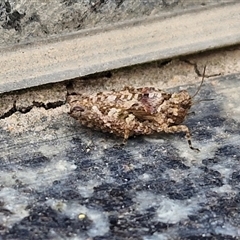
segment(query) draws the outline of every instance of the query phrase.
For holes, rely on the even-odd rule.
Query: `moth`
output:
[[[173,133],[184,132],[189,146],[193,150],[200,151],[192,146],[190,130],[183,122],[189,113],[190,108],[193,104],[193,99],[198,93],[203,83],[204,80],[206,65],[203,71],[201,83],[193,97],[185,90],[173,93],[169,93],[153,87],[141,87],[143,88],[125,87],[119,91],[112,90],[112,91],[99,92],[91,95],[79,94],[69,96],[68,101],[70,105],[70,116],[77,120],[80,124],[93,129],[102,131],[112,133],[123,138],[125,143],[130,136],[141,135],[147,135],[160,132]]]

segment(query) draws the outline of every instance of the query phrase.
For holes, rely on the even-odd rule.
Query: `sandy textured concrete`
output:
[[[211,8],[207,7],[199,10],[176,14],[150,18],[109,27],[105,29],[97,29],[67,36],[59,41],[44,42],[27,46],[22,46],[0,50],[1,54],[0,63],[1,67],[0,80],[0,92],[4,92],[33,86],[75,78],[86,75],[150,61],[175,57],[180,55],[184,55],[204,50],[235,44],[240,42],[240,35],[239,33],[240,17],[239,13],[240,3],[217,6]]]
[[[7,46],[20,43],[34,42],[40,39],[45,39],[51,36],[66,34],[84,29],[88,29],[99,26],[103,27],[110,23],[116,23],[137,18],[163,14],[169,12],[188,9],[194,7],[209,7],[214,4],[229,3],[235,0],[203,0],[199,1],[179,0],[158,0],[144,1],[122,0],[86,0],[82,1],[78,0],[43,0],[39,1],[33,0],[0,0],[0,46]]]

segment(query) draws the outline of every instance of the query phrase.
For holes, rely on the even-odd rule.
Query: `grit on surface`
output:
[[[92,28],[98,26],[104,26],[110,23],[116,23],[120,21],[130,20],[141,17],[165,13],[197,6],[210,6],[213,4],[219,4],[228,2],[232,2],[229,0],[204,0],[200,1],[178,0],[158,0],[146,1],[118,0],[50,0],[52,1],[44,0],[39,1],[31,0],[17,0],[0,0],[0,46],[13,45],[11,44],[30,42],[45,38],[59,34],[65,34],[84,29]]]
[[[1,137],[1,172],[0,177],[1,187],[0,191],[1,205],[0,211],[1,233],[3,239],[151,239],[191,239],[195,236],[199,239],[234,239],[240,236],[240,225],[239,210],[240,206],[239,181],[240,168],[239,161],[239,113],[238,96],[240,75],[234,74],[206,80],[196,100],[213,98],[215,100],[196,103],[193,107],[194,114],[189,116],[185,123],[191,129],[193,145],[200,149],[200,153],[190,150],[182,134],[144,136],[130,138],[124,147],[119,146],[122,140],[110,134],[102,133],[81,127],[78,123],[67,114],[70,107],[66,104],[50,108],[35,105],[25,111],[16,111],[0,121]],[[193,85],[185,85],[181,87],[194,94],[199,82]],[[57,100],[62,98],[61,91],[56,91]],[[178,91],[178,87],[168,91]],[[39,93],[36,98],[42,98]],[[28,100],[31,95],[28,91]]]

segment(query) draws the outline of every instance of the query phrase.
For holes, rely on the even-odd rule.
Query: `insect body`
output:
[[[192,147],[189,128],[185,125],[182,124],[188,113],[193,103],[193,97],[185,90],[173,94],[151,87],[136,88],[130,87],[126,87],[120,91],[110,91],[102,92],[91,95],[86,95],[82,94],[70,96],[69,103],[71,107],[70,111],[70,115],[77,120],[83,125],[94,129],[112,133],[119,136],[123,137],[125,141],[131,136],[136,135],[146,135],[158,132],[172,133],[181,132],[185,133],[190,149],[199,150]],[[198,90],[194,96],[197,94],[202,84],[201,84]],[[205,68],[203,75],[204,77]]]

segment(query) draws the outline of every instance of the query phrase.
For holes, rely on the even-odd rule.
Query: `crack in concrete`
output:
[[[20,108],[16,106],[16,101],[14,101],[13,106],[11,109],[4,113],[0,116],[0,119],[4,119],[9,117],[14,114],[14,113],[19,112],[22,114],[25,114],[29,112],[34,108],[32,107],[43,108],[46,110],[53,109],[61,106],[65,104],[66,104],[66,99],[65,101],[61,101],[51,102],[46,103],[34,101],[32,105],[25,107],[20,107]]]
[[[203,75],[200,71],[196,62],[193,62],[187,59],[182,59],[180,60],[194,67],[194,70],[198,77],[203,77]],[[222,74],[220,73],[215,73],[217,74],[213,74],[207,75],[209,74],[204,74],[204,77],[208,78],[212,77],[219,76]]]
[[[22,114],[26,114],[31,111],[34,107],[41,108],[48,110],[56,108],[65,105],[67,101],[68,91],[68,83],[63,84],[61,85],[65,88],[66,92],[62,97],[60,97],[56,96],[56,99],[53,99],[45,102],[40,100],[42,98],[38,99],[39,100],[34,99],[25,106],[20,106],[23,104],[20,102],[27,102],[28,95],[24,96],[24,98],[18,98],[18,96],[21,96],[21,89],[19,93],[19,91],[13,92],[6,95],[12,96],[12,98],[10,101],[10,106],[8,110],[3,111],[0,115],[0,119],[5,119],[11,116],[15,113],[18,112]],[[43,96],[47,94],[48,93],[39,92],[38,91],[39,89],[38,87],[29,89],[29,92],[33,91],[34,92],[38,92],[37,96]],[[43,89],[47,87],[45,86],[44,85]],[[56,84],[54,88],[58,86]],[[11,107],[11,103],[12,101],[12,105]],[[6,100],[7,101],[10,99]]]
[[[4,119],[9,117],[17,111],[16,108],[16,101],[14,101],[13,106],[11,109],[4,113],[0,116],[0,119]]]

